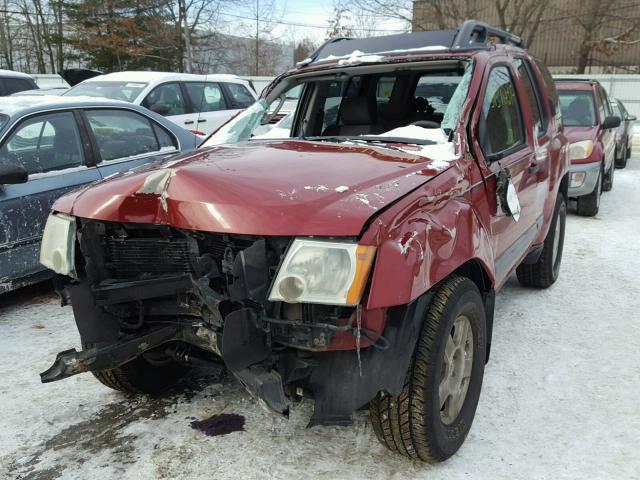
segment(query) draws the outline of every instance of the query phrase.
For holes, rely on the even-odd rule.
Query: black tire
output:
[[[129,394],[147,394],[156,395],[164,392],[177,384],[190,369],[170,359],[159,352],[148,352],[115,369],[92,372],[95,377],[103,384],[109,388]]]
[[[370,416],[374,431],[380,442],[391,450],[413,459],[434,463],[444,461],[455,453],[463,443],[471,427],[480,394],[486,357],[486,325],[485,312],[481,296],[475,284],[466,277],[454,276],[445,281],[438,287],[428,308],[401,394],[396,397],[381,391],[370,403]],[[463,314],[468,319],[473,336],[471,342],[466,341],[464,350],[456,349],[460,356],[450,355],[451,361],[461,362],[471,343],[474,352],[467,357],[473,359],[464,397],[460,396],[462,403],[458,412],[447,425],[443,419],[443,412],[448,408],[447,403],[453,401],[450,396],[441,404],[439,389],[440,383],[448,369],[445,363],[445,348],[450,339],[454,339],[453,325]],[[449,380],[455,376],[448,375]]]
[[[626,159],[628,160],[631,156],[632,150],[632,146],[630,146],[627,148],[626,155]]]
[[[535,264],[522,264],[517,267],[516,271],[519,282],[524,286],[540,288],[547,288],[553,284],[557,279],[559,274],[562,257],[563,248],[566,224],[567,204],[563,194],[559,192],[556,202],[551,224],[543,245],[543,250],[538,260]]]
[[[616,157],[615,164],[616,168],[625,168],[627,164],[627,160],[629,157],[628,152],[628,148],[625,143],[624,149],[619,159],[616,155]]]
[[[577,213],[581,216],[595,216],[599,211],[601,191],[602,187],[602,170],[598,177],[596,184],[592,193],[577,198]]]

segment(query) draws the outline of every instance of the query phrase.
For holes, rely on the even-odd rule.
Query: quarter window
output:
[[[168,146],[166,138],[159,138],[150,121],[143,116],[133,112],[121,110],[107,110],[86,111],[86,116],[97,143],[102,161],[115,160],[158,151],[164,146]]]
[[[74,116],[70,111],[38,116],[25,121],[14,131],[0,149],[0,157],[4,163],[21,165],[30,174],[43,173],[82,166],[84,162],[84,156],[80,136]]]
[[[245,108],[251,106],[255,101],[254,97],[250,93],[248,89],[244,85],[233,83],[225,83],[227,89],[232,98],[233,106],[235,108]]]
[[[151,91],[142,103],[142,105],[159,114],[164,116],[181,115],[187,113],[187,107],[182,92],[178,83],[169,83],[158,86]]]
[[[523,131],[521,113],[510,70],[504,66],[498,66],[492,70],[489,77],[483,102],[479,130],[479,134],[484,153],[487,158],[499,158],[507,154],[511,150],[525,142]]]
[[[228,109],[220,87],[217,83],[189,82],[184,84],[190,99],[194,112],[208,112]]]

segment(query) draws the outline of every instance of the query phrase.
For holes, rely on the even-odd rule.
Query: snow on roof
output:
[[[127,102],[95,98],[86,96],[84,97],[71,97],[52,95],[44,95],[40,96],[17,96],[3,97],[0,103],[0,114],[10,115],[27,110],[35,110],[39,107],[56,108],[60,108],[78,106],[123,106],[121,105],[132,106]]]
[[[235,75],[227,74],[211,74],[203,75],[183,73],[162,72],[148,71],[125,71],[96,76],[86,80],[82,83],[89,82],[109,81],[120,82],[124,81],[129,82],[143,82],[147,83],[161,81],[180,80],[184,81],[205,80],[220,80],[245,82]]]
[[[10,70],[6,70],[0,69],[0,76],[5,77],[14,77],[23,78],[34,79],[31,75],[20,72],[18,72]]]

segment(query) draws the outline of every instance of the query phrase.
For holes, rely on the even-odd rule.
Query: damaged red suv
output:
[[[287,416],[292,398],[308,395],[316,402],[310,425],[348,425],[353,412],[368,404],[375,435],[390,449],[415,459],[437,463],[451,456],[462,445],[474,418],[491,341],[495,293],[514,271],[523,285],[546,288],[558,278],[565,229],[568,157],[554,85],[546,68],[525,52],[518,37],[471,20],[457,30],[424,32],[376,38],[332,40],[265,89],[260,100],[217,131],[197,152],[111,178],[61,198],[48,220],[40,260],[61,275],[60,292],[72,305],[84,350],[62,352],[42,377],[43,383],[90,371],[108,387],[133,393],[159,392],[175,384],[194,364],[222,362],[257,399],[274,411]],[[302,88],[290,131],[281,138],[252,139],[252,132],[278,115],[290,89]]]

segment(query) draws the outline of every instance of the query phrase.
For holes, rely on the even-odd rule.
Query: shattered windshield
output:
[[[317,141],[402,144],[428,145],[450,143],[450,134],[456,128],[468,91],[473,71],[473,62],[462,63],[455,61],[449,65],[391,73],[327,77],[314,80],[302,85],[298,84],[269,104],[262,99],[228,123],[206,141],[202,146],[207,146],[241,141],[273,139],[294,137]],[[304,103],[306,111],[297,111],[296,118],[300,118],[292,128],[282,128],[274,120],[294,91],[298,97],[302,91],[308,91],[312,100]]]

